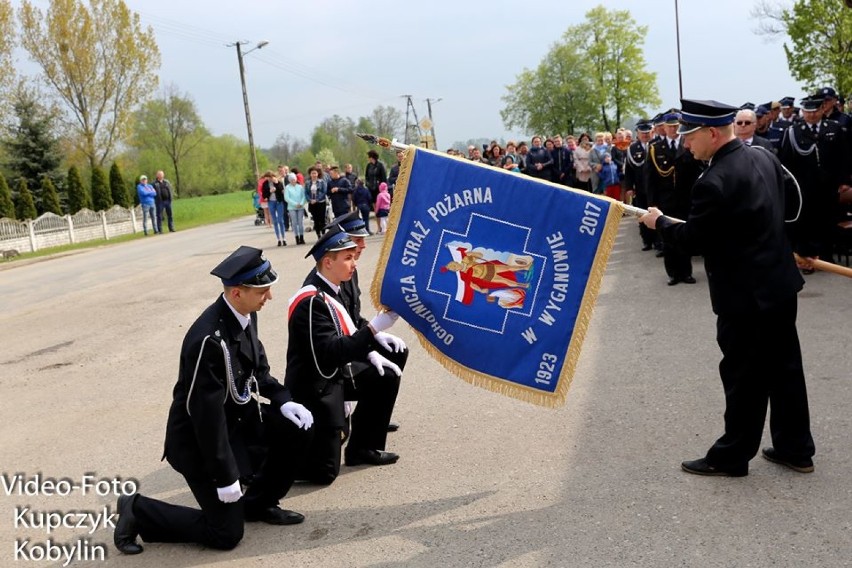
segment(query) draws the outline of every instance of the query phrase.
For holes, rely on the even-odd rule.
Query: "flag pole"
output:
[[[407,150],[409,145],[385,138],[370,134],[356,133],[357,136],[369,143],[378,145],[384,148],[398,150]],[[852,278],[852,268],[847,267],[821,260],[813,260],[813,267],[819,270]],[[622,203],[621,206],[625,212],[638,218],[648,213],[648,210]],[[683,220],[665,215],[674,222],[685,222]]]

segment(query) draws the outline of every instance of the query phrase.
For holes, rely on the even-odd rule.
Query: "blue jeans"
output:
[[[154,205],[142,205],[143,223],[143,232],[146,236],[148,234],[147,229],[147,219],[150,218],[153,232],[157,233],[157,225],[155,207]]]
[[[289,211],[289,215],[291,223],[295,236],[300,237],[304,236],[304,217],[305,209],[295,209]]]
[[[283,202],[277,201],[269,201],[269,209],[277,240],[285,240],[286,235],[286,231],[284,217],[285,211]]]

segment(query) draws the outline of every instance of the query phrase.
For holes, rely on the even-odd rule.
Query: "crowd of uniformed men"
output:
[[[642,208],[656,206],[670,216],[685,219],[689,212],[691,189],[706,165],[692,156],[678,133],[680,114],[676,108],[636,123],[635,132],[621,128],[614,135],[603,133],[532,138],[531,143],[508,141],[505,148],[494,142],[481,149],[468,146],[467,158],[558,183],[616,197]],[[797,108],[793,96],[759,105],[744,103],[735,117],[734,128],[736,136],[746,144],[765,148],[775,154],[797,183],[801,196],[792,198],[789,233],[797,253],[805,257],[817,257],[831,261],[844,231],[838,224],[849,220],[852,176],[852,116],[843,112],[845,102],[832,87],[826,87],[803,99]],[[652,229],[639,225],[644,250],[655,249],[664,260],[669,285],[694,282],[690,258],[663,243]],[[618,172],[620,192],[606,192],[603,173],[610,158]],[[450,154],[462,154],[451,149]]]

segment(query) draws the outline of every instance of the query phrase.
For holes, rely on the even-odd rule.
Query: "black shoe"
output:
[[[281,242],[281,246],[285,246],[286,248],[287,244],[286,240],[282,240]]]
[[[114,529],[114,543],[117,549],[124,554],[133,555],[138,554],[143,552],[143,547],[136,542],[138,531],[135,517],[132,510],[132,506],[135,499],[135,495],[123,495],[117,498],[116,510],[119,516]]]
[[[725,468],[717,467],[710,465],[705,458],[695,460],[682,462],[681,466],[683,470],[689,473],[706,476],[718,476],[741,477],[748,475],[748,463],[741,466]]]
[[[785,466],[800,473],[810,473],[814,471],[813,461],[809,458],[795,460],[787,458],[777,453],[773,447],[767,447],[762,449],[762,456],[769,461]]]
[[[395,432],[399,430],[399,424],[395,422],[389,422],[388,426],[387,427],[387,432]]]
[[[692,276],[688,276],[681,279],[681,282],[688,284],[694,284],[696,283],[696,279]]]
[[[388,465],[396,463],[399,459],[399,455],[392,452],[388,452],[379,450],[357,450],[349,452],[347,447],[345,454],[345,463],[347,466],[368,465]]]
[[[279,239],[277,242],[277,246],[279,247],[282,246],[282,243]]]
[[[660,258],[664,257],[664,251],[660,250],[658,250],[655,254],[656,258]]]
[[[668,279],[667,284],[669,286],[673,286],[679,283],[681,281],[680,280],[674,277],[672,277]]]
[[[273,525],[290,525],[299,524],[303,522],[305,518],[302,514],[292,511],[282,509],[277,506],[267,508],[254,511],[245,510],[245,522],[262,522]]]
[[[640,249],[643,251],[647,251],[652,249],[653,248],[652,245],[648,244],[646,244]]]

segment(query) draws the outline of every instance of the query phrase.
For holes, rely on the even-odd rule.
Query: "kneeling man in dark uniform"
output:
[[[277,504],[293,484],[295,468],[312,434],[313,415],[302,405],[291,400],[290,392],[271,375],[263,344],[258,340],[256,314],[272,296],[271,286],[279,278],[259,249],[242,246],[210,272],[222,280],[225,292],[203,312],[187,332],[181,350],[179,373],[167,424],[164,457],[185,478],[201,509],[172,505],[139,494],[119,497],[117,509],[120,516],[114,534],[115,545],[124,554],[138,554],[144,549],[135,539],[140,535],[145,542],[191,542],[217,549],[232,549],[242,540],[245,520],[280,525],[296,524],[305,520],[302,514],[280,509]],[[261,404],[260,396],[271,402]]]
[[[724,416],[725,431],[702,458],[683,462],[682,469],[692,474],[736,477],[748,475],[749,462],[758,451],[769,405],[772,447],[763,448],[762,457],[804,474],[813,471],[814,442],[811,436],[806,388],[796,324],[797,294],[803,286],[785,230],[785,173],[778,159],[767,149],[747,146],[734,136],[732,125],[737,108],[714,101],[683,100],[680,133],[696,159],[710,163],[692,189],[692,203],[686,222],[678,224],[653,207],[639,220],[660,233],[664,242],[689,255],[703,255],[713,310],[717,316],[717,340],[723,356],[719,369],[727,403]]]
[[[368,322],[355,322],[346,307],[352,300],[342,286],[355,275],[357,246],[338,224],[333,226],[308,253],[317,260],[316,272],[310,275],[305,286],[289,301],[289,335],[285,383],[295,398],[311,410],[316,420],[314,436],[300,477],[316,483],[331,484],[340,472],[342,435],[346,422],[346,401],[357,397],[359,408],[353,417],[352,435],[346,453],[346,465],[387,465],[397,462],[399,455],[385,450],[388,423],[392,412],[407,351],[393,354],[381,346],[387,341],[384,331],[392,326],[398,316],[393,312],[380,313]]]

